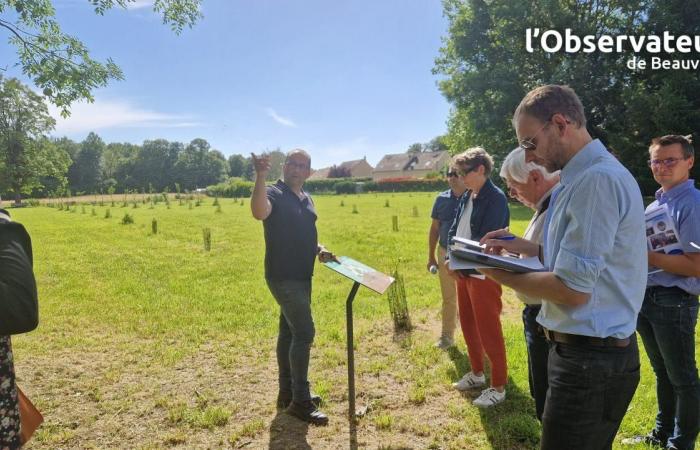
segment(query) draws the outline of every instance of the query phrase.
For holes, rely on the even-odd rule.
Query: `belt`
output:
[[[646,289],[648,293],[667,292],[672,292],[683,295],[693,295],[691,294],[690,294],[686,291],[678,287],[674,286],[669,287],[663,286],[650,286]]]
[[[573,345],[587,345],[599,347],[611,347],[626,348],[630,343],[630,337],[621,339],[612,337],[601,338],[563,333],[547,329],[543,327],[544,334],[547,341]]]

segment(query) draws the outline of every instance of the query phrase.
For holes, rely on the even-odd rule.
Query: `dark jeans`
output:
[[[639,382],[640,374],[639,358],[636,335],[632,334],[628,347],[621,348],[551,343],[548,364],[548,376],[549,386],[542,421],[542,432],[541,449],[554,450],[588,450],[611,449],[614,438]]]
[[[526,305],[523,310],[522,317],[524,328],[524,332],[528,356],[528,377],[530,393],[535,402],[537,419],[541,421],[548,387],[547,366],[549,346],[545,338],[540,325],[537,323],[536,318],[541,308],[541,305]]]
[[[311,345],[315,334],[315,330],[311,312],[311,280],[306,281],[288,280],[266,280],[270,291],[281,308],[277,346],[277,356],[279,371],[279,388],[281,392],[291,392],[294,401],[299,402],[310,400],[310,392],[308,378],[308,369]]]
[[[658,409],[654,434],[662,440],[668,439],[669,447],[681,450],[693,449],[700,427],[700,386],[695,358],[695,330],[698,314],[698,297],[689,294],[677,288],[665,288],[653,287],[647,289],[643,305],[639,315],[637,328],[656,376]]]

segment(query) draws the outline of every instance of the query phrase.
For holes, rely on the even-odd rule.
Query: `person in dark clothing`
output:
[[[279,371],[279,392],[277,406],[297,418],[316,425],[327,425],[328,417],[318,409],[320,398],[311,394],[308,379],[308,370],[311,346],[315,333],[311,309],[311,291],[314,262],[317,254],[320,262],[332,261],[335,257],[318,243],[316,225],[317,216],[312,199],[301,187],[310,174],[310,156],[300,148],[288,152],[283,168],[283,179],[270,186],[265,186],[265,178],[270,168],[269,156],[253,157],[256,174],[256,179],[251,201],[252,214],[257,219],[263,221],[266,246],[265,259],[265,277],[270,291],[281,308],[277,346],[277,356]]]
[[[32,267],[32,253],[30,237],[22,225],[12,222],[7,211],[0,209],[0,448],[12,450],[20,448],[20,420],[10,335],[27,332],[36,328],[38,324],[38,305],[36,284]]]

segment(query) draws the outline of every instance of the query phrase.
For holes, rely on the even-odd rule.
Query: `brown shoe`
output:
[[[287,413],[299,419],[314,425],[324,426],[328,424],[328,417],[322,412],[318,408],[311,400],[299,403],[293,401],[286,410]]]

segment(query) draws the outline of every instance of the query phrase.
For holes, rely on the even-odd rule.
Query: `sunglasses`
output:
[[[455,177],[459,176],[458,172],[456,171],[450,171],[446,173],[446,177],[451,178],[451,177]]]
[[[525,151],[535,151],[538,145],[534,142],[536,138],[551,122],[548,120],[531,138],[527,138],[523,139],[519,142],[519,146]]]
[[[647,163],[648,167],[657,168],[663,166],[667,168],[671,168],[675,166],[679,161],[687,159],[685,158],[667,158],[665,159],[660,159],[648,160]]]
[[[457,172],[457,176],[459,176],[463,177],[474,171],[478,169],[478,166],[474,167],[472,167],[466,170],[458,170]]]
[[[519,147],[525,151],[530,152],[536,150],[537,146],[535,142],[536,137],[548,126],[552,123],[551,121],[554,116],[553,114],[546,122],[532,137],[523,139],[519,141]],[[566,124],[571,124],[571,121],[565,120]]]

